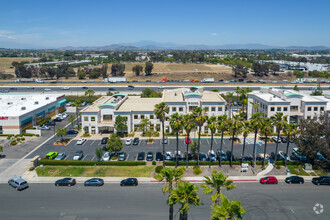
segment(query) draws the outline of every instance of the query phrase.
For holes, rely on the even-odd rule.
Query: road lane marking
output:
[[[90,145],[91,147],[95,141],[94,139]]]

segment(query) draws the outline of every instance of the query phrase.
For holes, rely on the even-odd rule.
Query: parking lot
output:
[[[31,158],[37,155],[41,157],[45,156],[49,152],[55,151],[59,153],[64,151],[67,156],[66,156],[65,160],[72,160],[74,153],[78,150],[82,150],[84,155],[82,160],[89,161],[97,161],[98,159],[95,154],[96,148],[102,148],[106,145],[101,144],[101,140],[88,140],[81,145],[77,145],[77,140],[73,140],[66,146],[52,146],[55,140],[53,139],[45,144],[32,154],[28,157]],[[158,152],[162,152],[162,145],[160,139],[155,139],[152,145],[148,145],[146,140],[140,140],[139,145],[134,145],[126,146],[125,143],[122,151],[127,153],[127,160],[132,161],[136,161],[138,152],[144,152],[146,153],[150,151],[154,153]],[[207,154],[210,147],[210,138],[201,138],[201,147],[200,152]],[[165,144],[165,152],[170,151],[173,153],[176,149],[176,138],[169,138],[167,144]],[[253,138],[247,138],[246,143],[245,156],[253,156]],[[233,148],[233,153],[234,157],[240,158],[242,153],[242,144],[235,144]],[[186,150],[186,145],[183,137],[182,139],[179,139],[179,150],[183,154]],[[215,137],[213,145],[213,150],[215,151],[220,148],[221,139]],[[224,139],[223,150],[226,151],[230,151],[231,143],[229,139]],[[264,146],[262,141],[258,140],[257,143],[257,156],[259,153],[263,153]],[[267,152],[270,156],[270,153],[275,151],[276,144],[267,144]],[[286,151],[286,143],[279,143],[278,151]],[[289,155],[291,156],[292,148],[297,146],[293,143],[290,143]],[[73,138],[74,134],[66,137],[69,138]]]

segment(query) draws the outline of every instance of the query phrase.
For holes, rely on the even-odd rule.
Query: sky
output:
[[[142,41],[151,41],[165,43],[203,45],[248,44],[254,43],[275,46],[325,46],[330,47],[330,0],[274,0],[270,1],[264,0],[147,0],[110,0],[106,1],[96,0],[92,1],[78,0],[58,0],[54,1],[42,0],[25,1],[11,0],[0,0],[0,47],[33,48],[53,48],[67,46],[101,46],[122,43],[132,43]]]

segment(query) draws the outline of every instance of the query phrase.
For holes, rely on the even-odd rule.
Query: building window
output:
[[[134,115],[134,119],[138,119],[138,115]]]
[[[209,107],[205,107],[205,111],[209,111]]]
[[[156,124],[156,131],[160,131],[160,124]]]
[[[95,117],[91,117],[91,121],[95,121]]]
[[[275,107],[271,107],[270,111],[274,111],[275,109]]]
[[[169,119],[169,117],[165,117],[165,121],[168,121]]]
[[[211,111],[214,112],[216,108],[215,107],[211,107]]]
[[[222,111],[222,107],[218,107],[218,111]]]
[[[103,120],[106,121],[111,121],[112,119],[112,115],[103,115]]]
[[[154,119],[154,115],[152,113],[150,116],[150,119]]]
[[[176,107],[172,107],[172,111],[175,112],[176,112]]]
[[[183,107],[179,107],[179,112],[182,112],[183,111]]]
[[[320,107],[320,111],[324,111],[324,107]]]
[[[277,111],[281,111],[281,107],[277,107]]]
[[[141,115],[140,118],[143,119],[145,118],[145,115]]]
[[[287,107],[283,107],[283,111],[287,111],[289,109]]]
[[[290,111],[293,112],[298,111],[298,106],[290,106]]]
[[[84,121],[88,121],[88,117],[86,115],[84,118]]]
[[[307,119],[311,119],[311,116],[307,116]]]
[[[318,107],[314,107],[314,111],[318,111]]]
[[[208,127],[206,126],[204,126],[204,133],[208,133]]]
[[[310,110],[313,108],[309,107],[307,109],[308,111],[312,111]]]

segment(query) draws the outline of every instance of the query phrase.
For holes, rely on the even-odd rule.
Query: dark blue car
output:
[[[78,134],[78,131],[74,130],[70,130],[66,133],[69,134]]]
[[[104,183],[103,179],[99,178],[93,178],[88,180],[87,179],[84,183],[84,186],[103,186],[104,184]]]

